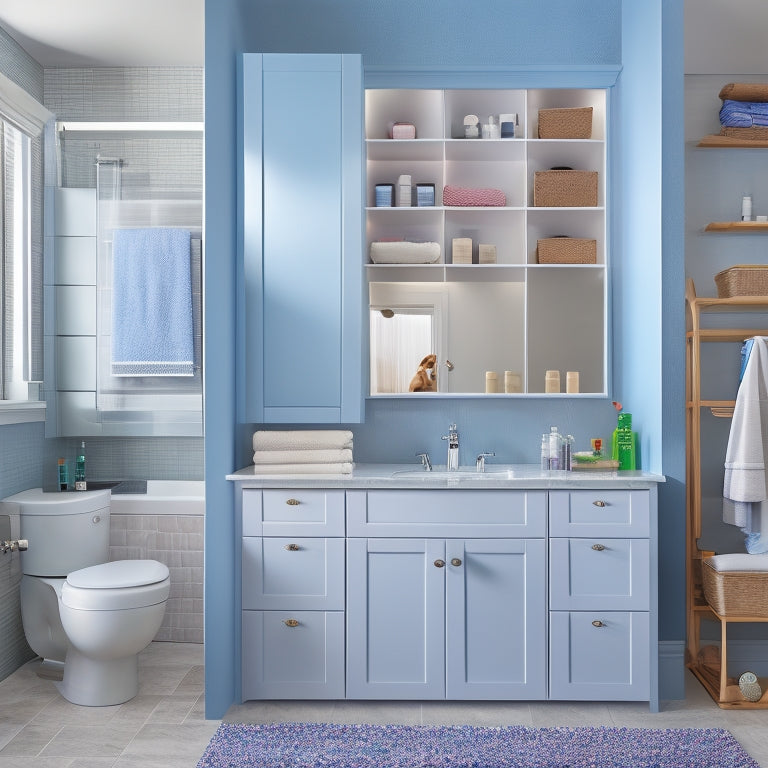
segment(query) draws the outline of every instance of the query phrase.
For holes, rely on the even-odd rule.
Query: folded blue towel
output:
[[[724,100],[720,112],[720,119],[721,125],[728,127],[768,127],[768,103],[756,102],[745,102],[729,100]]]
[[[190,265],[190,231],[166,227],[145,229],[116,229],[113,234],[112,348],[111,371],[114,376],[192,376],[194,372],[193,317]]]

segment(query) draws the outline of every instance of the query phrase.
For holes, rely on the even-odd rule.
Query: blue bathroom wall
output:
[[[665,193],[675,207],[674,189],[662,189],[661,161],[675,163],[676,148],[665,146],[660,113],[667,81],[674,84],[675,63],[665,58],[668,47],[682,48],[682,0],[642,0],[491,0],[471,6],[457,0],[361,2],[354,0],[299,0],[287,6],[278,0],[206,0],[206,225],[209,247],[206,268],[206,307],[216,307],[218,313],[206,312],[206,475],[208,508],[206,538],[206,715],[219,718],[231,702],[234,691],[232,649],[234,640],[233,601],[237,577],[232,568],[234,535],[232,487],[222,479],[226,473],[251,463],[250,436],[257,425],[235,423],[234,268],[237,239],[236,191],[237,187],[235,70],[241,52],[361,52],[366,79],[399,70],[437,77],[472,71],[623,67],[615,93],[618,106],[613,164],[639,177],[622,177],[618,193],[633,204],[614,221],[613,261],[638,260],[617,275],[619,306],[615,302],[613,393],[634,415],[643,448],[643,468],[668,474],[662,444],[668,439],[678,450],[685,431],[672,411],[662,411],[662,395],[677,394],[677,380],[661,374],[667,352],[663,329],[667,318],[664,302],[675,298],[662,291],[665,267],[661,248],[675,243],[675,215],[661,220]],[[458,423],[462,441],[462,463],[469,463],[480,450],[495,451],[499,462],[537,462],[541,433],[554,423],[585,445],[590,437],[609,437],[617,415],[609,400],[486,400],[481,399],[367,400],[364,425],[353,425],[356,461],[412,461],[414,453],[427,450],[440,460],[444,445],[439,439],[451,421]],[[683,581],[678,570],[684,559],[684,507],[677,508],[679,493],[672,498],[672,509],[661,509],[664,558],[660,571],[663,622],[660,637],[681,644],[684,633]],[[682,104],[668,103],[669,117],[682,120]],[[671,480],[682,484],[684,472],[673,459]],[[645,112],[645,118],[630,131],[625,122]],[[661,692],[668,698],[682,697],[682,689]],[[620,238],[618,227],[627,226],[632,238]],[[668,18],[672,27],[663,37],[661,28]]]

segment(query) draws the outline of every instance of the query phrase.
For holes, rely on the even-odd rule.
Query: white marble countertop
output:
[[[264,474],[261,466],[256,474],[253,464],[227,476],[226,479],[251,488],[302,488],[433,489],[451,488],[468,489],[564,489],[597,488],[646,489],[666,480],[663,475],[640,471],[597,471],[593,470],[545,471],[534,465],[489,464],[484,473],[477,473],[473,467],[463,467],[458,471],[447,472],[445,466],[437,466],[429,473],[418,464],[355,464],[352,474]]]

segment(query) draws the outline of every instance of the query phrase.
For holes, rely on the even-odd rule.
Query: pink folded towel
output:
[[[506,198],[503,191],[496,189],[471,189],[448,185],[444,187],[443,196],[443,206],[491,206],[502,207],[506,205]]]

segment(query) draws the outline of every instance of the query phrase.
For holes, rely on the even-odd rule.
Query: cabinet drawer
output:
[[[650,492],[646,490],[616,491],[605,490],[587,490],[583,491],[551,491],[549,495],[549,514],[550,536],[571,537],[606,537],[635,538],[648,537],[650,533]]]
[[[587,610],[597,608],[604,610],[648,610],[650,603],[650,559],[648,539],[620,539],[575,538],[571,539],[551,539],[549,543],[550,561],[550,608],[554,610]]]
[[[242,512],[243,536],[343,536],[345,530],[344,513],[344,490],[309,490],[303,489],[271,490],[244,489],[243,493]]]
[[[244,537],[242,545],[242,604],[244,609],[344,610],[344,579],[345,547],[343,538],[324,538]]]
[[[342,612],[302,611],[295,612],[275,611],[242,611],[242,699],[303,699],[344,698],[345,689],[344,672],[344,618]]]
[[[650,700],[650,665],[649,614],[645,612],[563,612],[555,611],[550,613],[550,699],[575,700]]]
[[[488,538],[497,537],[520,538],[543,537],[546,532],[546,491],[500,490],[415,490],[347,491],[348,537],[396,537],[400,536],[434,538],[457,537]]]

